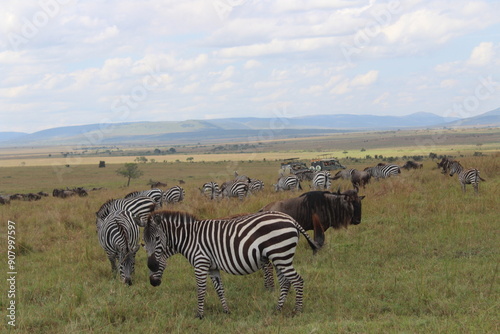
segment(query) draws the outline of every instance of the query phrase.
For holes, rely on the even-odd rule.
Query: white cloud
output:
[[[491,64],[493,60],[495,55],[494,46],[492,42],[483,42],[474,48],[469,59],[467,63],[474,66],[483,66]]]

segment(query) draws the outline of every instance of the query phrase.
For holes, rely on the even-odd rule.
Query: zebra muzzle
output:
[[[161,283],[161,279],[160,279],[156,277],[153,276],[155,275],[150,275],[150,284],[155,287],[160,285]]]

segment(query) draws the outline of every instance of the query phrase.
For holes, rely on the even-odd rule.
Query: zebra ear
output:
[[[134,222],[140,227],[145,227],[146,223],[139,217],[135,215],[133,217]]]

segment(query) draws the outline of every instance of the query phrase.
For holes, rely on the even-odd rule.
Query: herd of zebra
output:
[[[106,253],[114,275],[118,273],[122,282],[131,285],[135,264],[135,256],[140,248],[140,228],[144,227],[143,238],[148,258],[147,265],[150,271],[150,285],[159,286],[167,259],[177,253],[184,255],[194,267],[198,292],[198,317],[203,318],[207,276],[210,277],[222,304],[224,312],[229,313],[219,270],[236,275],[245,275],[263,269],[265,274],[265,287],[274,288],[273,267],[276,272],[280,288],[277,310],[281,309],[291,287],[296,290],[295,311],[301,311],[303,302],[303,280],[293,267],[293,259],[300,234],[304,236],[315,253],[324,244],[324,230],[359,224],[361,220],[361,201],[364,196],[358,196],[357,189],[334,193],[327,191],[310,191],[288,201],[272,202],[258,212],[216,219],[200,220],[190,214],[183,212],[161,210],[163,204],[172,202],[170,190],[153,189],[131,193],[122,198],[109,200],[102,205],[96,213],[96,225],[98,241]],[[202,187],[202,192],[214,200],[219,192],[224,197],[237,197],[246,196],[246,192],[263,190],[263,182],[235,174],[235,179],[224,184],[219,190],[212,181],[212,187]],[[176,186],[176,197],[179,202],[184,196],[183,188]],[[305,230],[314,230],[314,239],[307,234]],[[241,184],[245,185],[245,194],[238,190]],[[260,185],[253,189],[252,184]]]

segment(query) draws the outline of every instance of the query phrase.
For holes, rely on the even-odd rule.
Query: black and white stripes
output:
[[[150,270],[150,283],[154,286],[160,285],[167,258],[177,253],[184,255],[195,269],[198,297],[198,317],[203,318],[207,275],[210,276],[222,304],[224,312],[228,313],[229,309],[225,299],[220,270],[236,275],[246,275],[257,271],[270,261],[275,265],[281,288],[277,309],[281,309],[291,285],[295,288],[296,296],[295,310],[300,311],[303,303],[303,280],[295,270],[292,264],[300,233],[304,235],[313,249],[317,249],[317,246],[294,219],[285,214],[277,212],[265,212],[236,217],[232,219],[216,220],[198,220],[190,214],[178,212],[163,211],[153,213],[150,217],[144,231],[144,239],[148,257],[148,266]]]
[[[449,175],[452,176],[457,173],[458,179],[461,185],[463,193],[467,192],[466,191],[466,185],[470,183],[473,187],[476,194],[478,191],[479,181],[487,181],[480,177],[479,170],[474,168],[466,169],[457,161],[450,162],[449,171]]]

